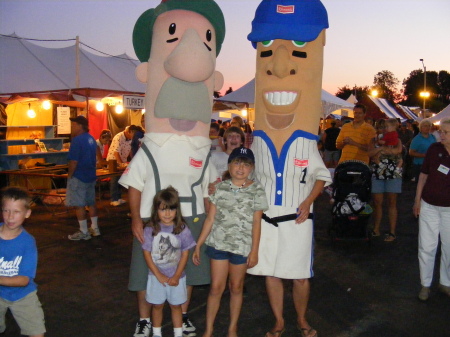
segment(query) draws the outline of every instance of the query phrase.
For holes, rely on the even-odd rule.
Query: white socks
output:
[[[81,233],[82,231],[85,235],[88,231],[87,224],[87,220],[80,220],[82,221],[78,221],[79,223]]]
[[[91,223],[92,221],[91,228],[95,229],[98,228],[98,216],[94,216],[96,217],[91,217]],[[146,319],[149,323],[150,321],[149,317],[148,319]]]

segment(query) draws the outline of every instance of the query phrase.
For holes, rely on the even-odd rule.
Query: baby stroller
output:
[[[334,188],[332,196],[334,200],[332,210],[332,223],[329,232],[333,240],[346,239],[362,239],[369,240],[370,238],[367,228],[369,217],[372,210],[368,204],[371,194],[371,178],[372,174],[370,168],[364,162],[353,160],[349,160],[338,165],[335,170],[334,181]]]

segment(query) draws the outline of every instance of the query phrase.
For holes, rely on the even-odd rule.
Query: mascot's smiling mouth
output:
[[[264,95],[265,99],[272,105],[279,106],[284,106],[291,105],[296,99],[298,95],[297,92],[289,91],[274,91],[270,92],[266,92]]]
[[[287,128],[293,123],[295,116],[294,111],[298,104],[301,94],[296,91],[284,90],[286,91],[268,91],[264,93],[264,102],[267,110],[266,115],[266,122],[273,128],[278,130]]]

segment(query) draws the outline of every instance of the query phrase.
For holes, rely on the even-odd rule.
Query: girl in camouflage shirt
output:
[[[214,321],[220,305],[221,298],[229,276],[230,298],[230,323],[227,336],[233,337],[237,336],[237,324],[241,308],[242,302],[244,280],[247,268],[253,268],[258,262],[258,253],[261,228],[261,218],[264,210],[268,209],[268,204],[263,186],[258,182],[248,179],[254,168],[254,156],[251,150],[240,146],[232,151],[228,160],[228,171],[231,178],[217,184],[215,193],[210,196],[211,205],[195,250],[193,254],[193,261],[196,265],[200,264],[200,247],[205,241],[207,246],[206,253],[210,257],[211,269],[211,285],[207,303],[206,330],[203,337],[212,337]]]

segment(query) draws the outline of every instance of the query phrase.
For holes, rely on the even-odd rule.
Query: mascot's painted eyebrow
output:
[[[302,58],[307,58],[307,53],[305,52],[295,51],[295,49],[292,53],[292,56]]]
[[[272,56],[273,53],[272,50],[267,50],[269,51],[263,51],[260,53],[260,57],[268,57]]]

